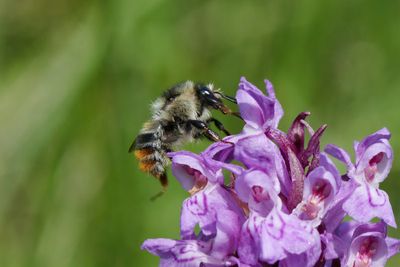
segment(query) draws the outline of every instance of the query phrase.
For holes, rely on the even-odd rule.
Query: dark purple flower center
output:
[[[320,202],[322,201],[329,196],[332,190],[331,186],[326,182],[324,180],[320,179],[321,180],[316,181],[312,189],[312,197],[315,201]]]
[[[371,237],[371,236],[364,239],[361,244],[356,255],[356,258],[354,262],[353,267],[370,267],[372,262],[372,257],[376,254],[378,246],[378,241],[376,237]]]
[[[205,187],[207,183],[207,177],[202,174],[201,172],[186,165],[183,165],[183,167],[188,174],[194,177],[194,185],[190,192],[192,194],[196,193],[199,190]]]
[[[252,194],[254,199],[257,203],[267,200],[271,199],[270,198],[268,192],[265,192],[263,188],[260,186],[253,186],[252,189]]]
[[[319,181],[316,181],[312,188],[312,193],[309,197],[307,201],[302,207],[303,214],[302,214],[301,218],[307,220],[311,220],[317,217],[319,211],[321,210],[323,201],[331,194],[332,190],[331,186],[326,182],[322,180],[317,180]]]
[[[364,169],[364,173],[367,181],[370,182],[372,182],[375,176],[375,175],[378,171],[378,165],[382,160],[384,156],[384,152],[380,152],[370,159],[368,166]]]

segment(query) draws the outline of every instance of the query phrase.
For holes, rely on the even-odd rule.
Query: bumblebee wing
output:
[[[135,149],[136,148],[137,138],[135,138],[133,142],[129,148],[128,153],[132,153]]]

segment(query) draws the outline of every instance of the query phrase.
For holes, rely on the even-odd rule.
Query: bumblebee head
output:
[[[196,92],[200,101],[206,105],[211,107],[215,109],[220,109],[221,106],[223,106],[223,104],[219,96],[215,95],[210,86],[208,86],[200,84],[196,84],[195,87]]]
[[[208,106],[221,111],[222,113],[226,114],[230,114],[233,112],[222,102],[222,98],[224,98],[230,101],[235,102],[236,102],[236,100],[230,97],[224,96],[221,92],[213,90],[213,86],[211,85],[196,84],[195,87],[196,92],[200,100]]]

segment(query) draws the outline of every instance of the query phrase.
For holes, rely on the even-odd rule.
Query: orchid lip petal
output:
[[[350,216],[357,220],[361,222],[367,222],[373,218],[376,217],[383,219],[387,224],[393,227],[397,227],[394,216],[392,208],[389,201],[388,195],[384,191],[370,186],[366,184],[364,184],[357,187],[354,191],[344,203],[343,208]]]

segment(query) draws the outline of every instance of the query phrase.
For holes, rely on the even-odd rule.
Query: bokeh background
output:
[[[324,122],[329,125],[322,143],[332,142],[351,150],[352,142],[385,126],[391,130],[395,159],[391,175],[381,186],[390,194],[393,209],[400,224],[400,118],[400,51],[400,2],[367,0],[329,1],[241,1],[229,0],[207,1],[127,0],[100,1],[96,0],[81,1],[73,0],[0,0],[0,267],[38,266],[47,267],[157,266],[157,258],[139,249],[144,239],[154,237],[178,238],[180,204],[187,195],[173,178],[167,194],[154,203],[148,199],[161,189],[156,180],[137,171],[137,161],[127,151],[133,139],[149,116],[149,105],[165,88],[187,79],[214,83],[233,96],[241,75],[262,87],[264,78],[268,78],[274,83],[277,95],[286,112],[280,127],[286,131],[292,120],[300,111],[312,111],[311,123],[315,128]],[[234,132],[239,132],[242,126],[239,119],[217,115]],[[199,152],[211,143],[204,141],[184,147]],[[389,260],[388,266],[400,266],[400,255]],[[391,228],[391,235],[400,238],[399,232]]]

